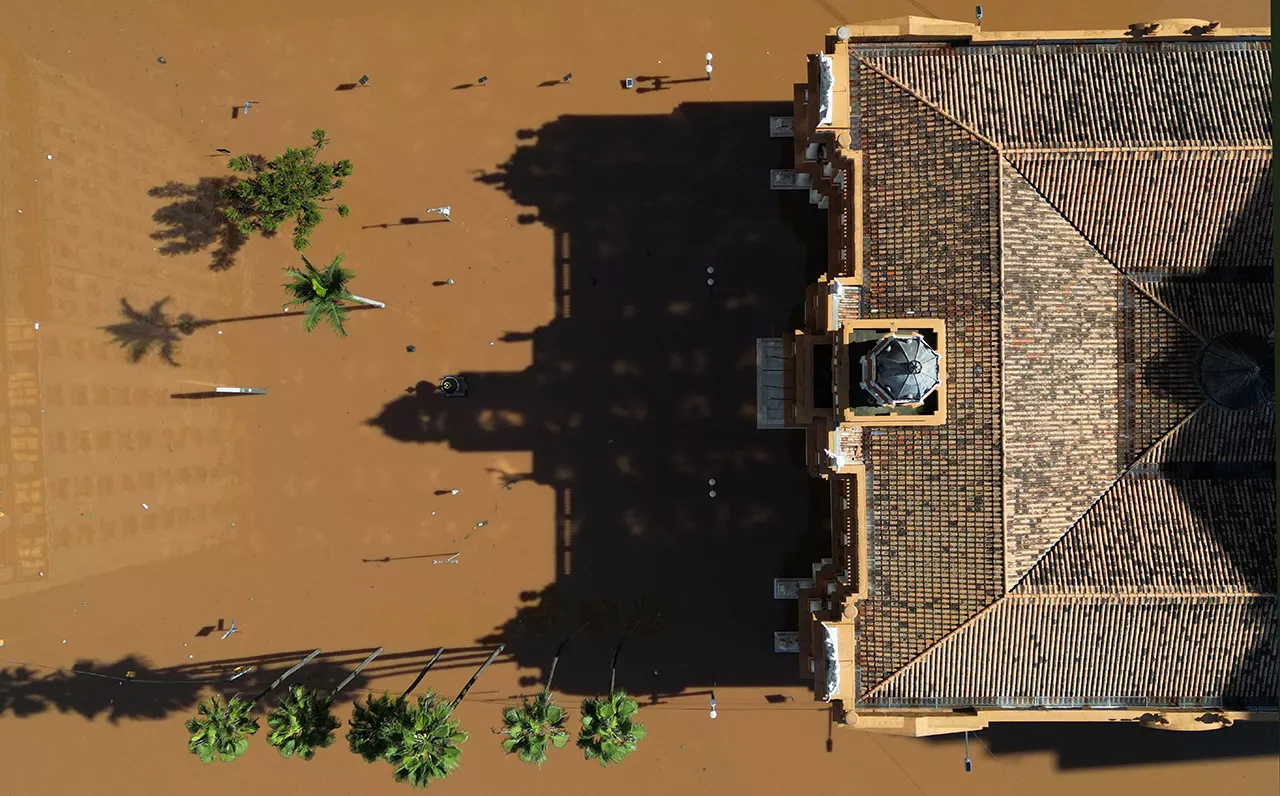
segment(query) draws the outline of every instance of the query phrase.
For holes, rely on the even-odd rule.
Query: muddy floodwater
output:
[[[0,0],[0,368],[7,385],[0,430],[0,794],[400,793],[388,766],[365,764],[339,739],[309,762],[280,759],[260,731],[241,760],[207,767],[187,753],[184,723],[215,681],[243,666],[246,695],[317,647],[297,681],[332,688],[376,647],[385,650],[337,699],[344,722],[356,696],[405,689],[438,647],[447,650],[419,687],[452,697],[497,644],[505,647],[457,711],[470,736],[458,772],[438,787],[455,794],[772,794],[812,784],[829,792],[902,794],[1277,793],[1276,725],[1183,735],[1122,726],[1003,726],[973,736],[967,775],[962,738],[910,739],[837,730],[798,675],[794,658],[771,652],[772,630],[794,627],[793,604],[771,599],[770,578],[802,575],[822,552],[825,491],[805,476],[798,439],[754,428],[754,339],[790,328],[805,285],[823,265],[824,219],[804,203],[767,191],[768,169],[787,166],[787,142],[768,138],[768,116],[788,115],[792,89],[831,26],[913,14],[969,21],[974,4],[949,1],[542,0],[535,2]],[[317,126],[331,139],[323,156],[355,163],[340,196],[350,216],[327,211],[306,253],[319,265],[344,252],[354,291],[388,306],[350,313],[346,340],[283,311],[282,267],[300,264],[288,235],[244,237],[218,219],[228,154],[274,154],[306,143]],[[619,656],[618,684],[639,697],[649,735],[620,767],[603,769],[569,746],[538,771],[504,755],[492,730],[513,695],[533,693],[584,610],[597,619],[567,647],[553,685],[566,707],[608,687],[610,657],[624,625],[643,619]],[[1121,29],[1138,20],[1211,15],[1225,26],[1270,25],[1266,2],[985,3],[986,29]],[[446,399],[431,390],[447,374],[466,378],[467,397]],[[622,89],[626,78],[662,77],[663,91]],[[213,393],[220,386],[266,389],[266,395]],[[703,80],[706,52],[714,53],[714,81]]]

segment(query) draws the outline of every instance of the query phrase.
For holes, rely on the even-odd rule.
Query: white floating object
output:
[[[144,502],[144,503],[141,504],[144,509],[145,510],[149,510],[149,508],[148,504]]]
[[[40,326],[40,323],[39,322],[35,322],[34,324],[34,328],[35,330],[39,330]]]
[[[53,158],[52,154],[47,154],[47,159],[52,160]]]
[[[218,335],[222,335],[224,333],[220,330],[218,330],[217,333]]]
[[[713,56],[711,52],[707,52],[705,55],[705,59],[709,61],[712,60]]]

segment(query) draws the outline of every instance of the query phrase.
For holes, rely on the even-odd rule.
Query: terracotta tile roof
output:
[[[1115,480],[1129,462],[1122,460],[1122,416],[1118,408],[1123,391],[1122,342],[1120,331],[1121,273],[1092,247],[1006,162],[1001,186],[1003,290],[1002,321],[1004,339],[1002,379],[1003,391],[1006,562],[1006,587],[1011,587]]]
[[[1009,156],[1016,167],[1081,234],[1122,271],[1145,278],[1200,275],[1212,269],[1229,267],[1235,269],[1272,268],[1271,155],[1270,149],[1242,151],[1219,150],[1191,151],[1045,152]]]
[[[1109,596],[1005,598],[863,699],[860,704],[880,707],[926,705],[949,706],[986,705],[1026,706],[1137,705],[1165,706],[1192,705],[1243,707],[1276,707],[1276,597],[1268,596],[1145,597]]]
[[[1199,352],[1217,334],[1243,330],[1262,334],[1272,327],[1269,41],[969,46],[900,43],[854,45],[850,119],[864,154],[864,310],[869,317],[935,316],[947,321],[949,416],[942,427],[871,428],[865,435],[869,591],[856,619],[860,705],[1082,704],[1111,700],[1154,705],[1182,699],[1275,704],[1274,406],[1230,412],[1207,403],[1194,373]]]
[[[1004,147],[1042,148],[1179,145],[1255,145],[1270,148],[1271,77],[1270,42],[1085,43],[1025,45],[1013,44],[911,49],[858,44],[851,49],[978,134]]]
[[[847,285],[842,283],[839,296],[837,300],[837,319],[842,324],[847,321],[860,319],[862,315],[861,306],[861,287],[856,285]]]
[[[861,83],[862,145],[865,157],[866,307],[869,318],[939,317],[947,321],[948,423],[935,428],[876,428],[868,434],[864,455],[869,471],[869,598],[859,605],[858,667],[863,687],[871,687],[1003,594],[999,375],[998,160],[993,150],[868,68]]]
[[[1262,281],[1243,282],[1211,281],[1202,279],[1172,280],[1142,283],[1143,289],[1206,340],[1225,333],[1243,330],[1266,336],[1274,327],[1274,294],[1272,278]],[[1273,274],[1268,267],[1267,272],[1269,277]]]
[[[862,462],[864,457],[864,439],[865,431],[863,427],[842,424],[837,426],[836,432],[838,451],[848,463]]]
[[[1126,465],[1136,460],[1206,399],[1196,382],[1193,370],[1195,359],[1204,341],[1130,282],[1124,284],[1125,309],[1122,318],[1125,351],[1123,357],[1127,373],[1125,398],[1121,408],[1125,415]]]
[[[1206,401],[1196,412],[1153,447],[1144,460],[1162,464],[1195,463],[1275,463],[1275,411],[1273,405],[1263,405],[1247,410],[1224,410]]]
[[[1069,594],[1120,594],[1236,593],[1275,590],[1275,481],[1265,478],[1213,478],[1189,479],[1128,475],[1120,479],[1017,586],[1016,593]]]

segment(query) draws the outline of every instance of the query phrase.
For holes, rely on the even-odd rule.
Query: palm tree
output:
[[[509,706],[504,709],[503,716],[504,731],[509,737],[502,741],[503,749],[508,755],[515,753],[521,761],[541,766],[546,761],[547,743],[557,748],[563,748],[568,739],[568,732],[563,728],[569,715],[555,703],[551,690],[555,672],[562,653],[568,642],[588,625],[584,622],[558,645],[549,672],[547,682],[531,704],[527,698],[523,699],[521,707]]]
[[[380,696],[369,696],[363,705],[358,700],[354,706],[347,737],[350,749],[368,763],[387,758],[389,752],[402,727],[409,723],[411,711],[404,696],[394,697],[388,692]]]
[[[279,750],[280,755],[285,758],[296,756],[304,760],[311,760],[318,749],[330,746],[334,739],[334,732],[341,724],[332,714],[330,708],[334,700],[333,695],[321,694],[302,685],[293,685],[277,707],[268,714],[268,724],[271,730],[267,742]]]
[[[321,650],[316,649],[299,662],[276,678],[270,685],[251,700],[243,700],[236,694],[223,706],[215,696],[199,704],[197,717],[187,720],[186,727],[191,736],[189,740],[189,751],[199,756],[204,763],[211,763],[215,758],[223,762],[230,762],[248,750],[248,735],[255,734],[259,728],[258,720],[249,715],[255,705],[282,682],[320,654]]]
[[[348,309],[345,303],[350,301],[375,306],[385,306],[380,303],[354,295],[347,288],[347,283],[355,277],[355,273],[341,266],[346,254],[338,254],[331,263],[322,270],[317,269],[303,256],[304,270],[293,268],[284,269],[290,280],[282,286],[294,297],[283,306],[298,304],[305,306],[304,321],[304,331],[311,332],[323,319],[340,337],[348,336],[343,325]]]
[[[288,758],[296,756],[304,760],[312,759],[317,749],[329,747],[334,741],[334,732],[340,725],[340,721],[333,716],[330,709],[338,693],[347,685],[382,651],[381,647],[374,651],[327,696],[299,685],[293,686],[275,709],[268,714],[268,722],[271,732],[267,742],[278,749],[282,757]]]
[[[369,763],[386,758],[393,740],[410,721],[412,711],[407,702],[407,698],[443,654],[445,648],[439,648],[400,697],[392,697],[389,692],[377,697],[369,697],[363,706],[359,701],[355,703],[347,737],[350,749]]]
[[[188,747],[190,753],[197,755],[203,763],[230,762],[246,752],[249,744],[248,736],[256,733],[259,728],[258,720],[249,715],[254,703],[234,696],[225,705],[215,696],[199,704],[197,716],[186,721],[186,728],[191,734]]]
[[[508,737],[502,741],[503,750],[509,755],[513,753],[523,762],[535,764],[540,767],[546,761],[548,745],[563,749],[570,737],[565,727],[568,717],[567,713],[556,704],[550,691],[545,688],[531,701],[526,697],[520,707],[506,707],[503,714],[504,728]]]
[[[636,749],[637,742],[646,736],[645,726],[633,720],[639,708],[638,703],[621,690],[611,689],[609,696],[586,699],[582,703],[581,728],[576,746],[582,749],[587,760],[598,759],[602,766],[620,762]]]
[[[469,691],[477,681],[480,676],[504,649],[505,644],[499,644],[486,660],[473,675],[453,701],[451,709],[456,709]]]
[[[420,698],[415,708],[409,708],[404,721],[395,723],[385,758],[395,767],[394,777],[397,782],[407,782],[414,787],[427,787],[432,779],[443,780],[459,767],[462,750],[459,746],[469,738],[468,732],[460,729],[458,720],[453,718],[454,704],[440,699],[431,691]]]

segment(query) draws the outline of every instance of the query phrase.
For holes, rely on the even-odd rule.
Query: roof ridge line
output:
[[[1200,403],[1181,420],[1155,441],[1120,472],[1108,487],[1099,494],[1089,505],[1035,561],[1005,594],[1010,595],[1039,567],[1056,547],[1060,545],[1120,482],[1155,448],[1188,423],[1210,403],[1206,400]]]
[[[1013,168],[1055,213],[1059,215],[1076,233],[1079,237],[1103,259],[1114,267],[1119,274],[1139,293],[1154,304],[1172,319],[1182,326],[1202,343],[1207,342],[1200,332],[1148,291],[1131,275],[1122,268],[1110,257],[1103,252],[1066,214],[1061,211],[1019,167],[1015,162],[1001,151],[997,150],[1003,160]]]
[[[1168,599],[1195,600],[1225,598],[1276,599],[1278,594],[1271,592],[1228,592],[1218,591],[1216,592],[1120,592],[1091,594],[1075,592],[1071,593],[1011,593],[1005,596],[1016,601],[1048,603],[1057,600],[1114,599],[1143,600]]]
[[[1008,155],[1016,155],[1050,153],[1116,153],[1141,152],[1273,152],[1275,147],[1249,144],[1232,144],[1228,145],[1167,145],[1145,146],[1087,147],[1012,147],[1001,150]]]
[[[945,635],[913,657],[896,670],[884,678],[875,686],[861,696],[868,697],[880,690],[942,644],[962,630],[986,615],[1010,595],[1007,593],[998,597],[991,603],[981,609],[968,619],[955,627]]]
[[[986,144],[998,154],[1002,151],[1000,146],[993,141],[982,135],[974,129],[962,122],[917,91],[872,63],[865,57],[858,55],[857,60],[860,65],[864,65],[895,86],[906,92],[941,116],[981,142]]]

